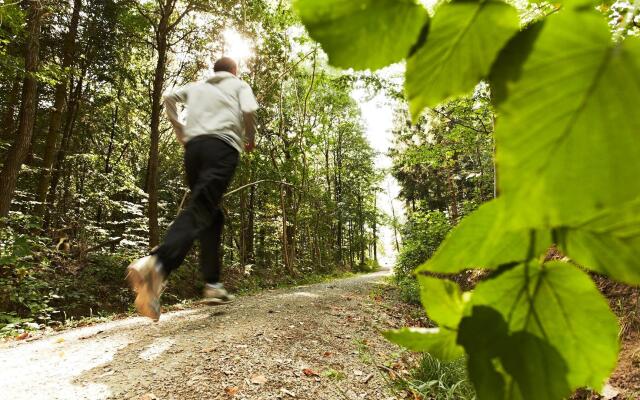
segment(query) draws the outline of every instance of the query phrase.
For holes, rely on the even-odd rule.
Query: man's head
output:
[[[217,61],[214,66],[214,72],[228,72],[234,75],[237,75],[237,68],[238,70],[237,63],[231,58],[227,57],[223,57]]]

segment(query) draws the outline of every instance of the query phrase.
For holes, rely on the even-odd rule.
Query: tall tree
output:
[[[59,140],[63,113],[66,107],[68,81],[72,73],[70,70],[74,60],[76,39],[82,5],[82,0],[73,0],[73,9],[67,33],[64,40],[62,51],[62,63],[63,77],[57,84],[55,88],[54,103],[51,111],[50,120],[43,157],[42,166],[42,171],[39,180],[37,190],[37,200],[39,203],[36,207],[36,214],[41,216],[45,208],[45,202],[51,179],[51,172]]]
[[[162,98],[166,78],[167,56],[171,46],[170,37],[180,22],[195,6],[195,2],[187,2],[183,11],[177,17],[173,14],[177,11],[178,0],[156,0],[157,7],[152,16],[145,12],[143,8],[139,7],[141,14],[146,17],[153,27],[155,39],[154,45],[157,55],[156,64],[151,95],[152,99],[150,130],[151,141],[150,145],[146,187],[149,198],[148,215],[149,223],[150,247],[155,247],[159,242],[160,234],[158,220],[158,201],[159,197],[158,190],[159,154],[160,132],[160,120],[162,109]]]
[[[40,36],[45,4],[42,0],[25,0],[23,3],[28,12],[27,27],[27,39],[25,47],[25,72],[19,117],[19,123],[16,137],[8,153],[2,170],[0,174],[0,217],[6,217],[9,212],[12,199],[15,191],[18,174],[27,155],[33,133],[37,104],[37,92],[38,86],[36,74],[39,67]]]

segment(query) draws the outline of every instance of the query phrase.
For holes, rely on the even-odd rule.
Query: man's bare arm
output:
[[[255,135],[256,131],[255,122],[255,113],[244,113],[244,119],[246,140],[245,149],[248,152],[252,152],[255,147]]]
[[[178,112],[177,107],[177,103],[176,99],[170,96],[166,96],[164,99],[164,103],[166,111],[167,116],[173,127],[176,135],[177,140],[184,146],[186,138],[184,131],[185,127],[179,120]]]

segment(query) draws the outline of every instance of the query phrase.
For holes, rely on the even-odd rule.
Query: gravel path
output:
[[[143,318],[133,318],[74,330],[26,343],[13,343],[0,345],[0,377],[1,397],[9,399],[331,399],[396,399],[386,383],[386,374],[378,367],[399,357],[399,349],[382,338],[378,331],[401,324],[374,294],[388,271],[328,283],[266,292],[241,298],[231,305],[199,308],[165,314],[157,325]]]

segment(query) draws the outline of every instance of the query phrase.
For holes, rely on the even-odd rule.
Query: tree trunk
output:
[[[64,168],[66,155],[68,151],[72,134],[79,110],[80,102],[83,90],[84,78],[87,72],[86,67],[83,67],[80,76],[79,80],[75,86],[71,84],[70,100],[68,105],[64,128],[61,143],[57,151],[51,177],[51,182],[48,194],[47,203],[52,205],[56,203],[57,190],[62,172]],[[46,230],[51,224],[51,216],[50,212],[45,212],[44,227]]]
[[[378,260],[377,241],[378,241],[377,222],[378,217],[377,202],[377,192],[374,192],[374,206],[373,227],[373,257],[377,264]]]
[[[359,260],[361,266],[365,264],[365,252],[366,248],[365,227],[363,207],[363,198],[361,194],[358,194],[358,216],[359,232],[360,236],[359,240],[360,260]]]
[[[449,194],[449,206],[451,219],[455,224],[459,218],[459,211],[457,199],[457,187],[453,179],[451,168],[447,168],[447,182]]]
[[[288,231],[287,226],[288,226],[286,209],[285,194],[284,189],[281,184],[280,191],[280,202],[282,218],[282,239],[283,247],[282,252],[284,263],[286,267],[289,272],[293,272],[293,268],[291,263],[289,259]]]
[[[12,86],[10,93],[8,93],[7,104],[2,117],[1,125],[2,129],[2,138],[6,140],[10,140],[14,139],[15,119],[15,113],[18,101],[18,94],[20,90],[21,80],[19,76],[16,76],[13,81]]]
[[[158,193],[159,149],[160,130],[159,129],[162,107],[161,103],[165,79],[166,61],[168,42],[167,44],[169,14],[165,11],[161,18],[157,32],[157,45],[158,57],[155,72],[152,95],[152,106],[150,130],[151,130],[151,139],[149,156],[147,184],[147,192],[149,197],[148,214],[149,232],[150,238],[149,243],[151,249],[159,244],[160,235],[158,221],[158,201],[159,197]]]
[[[62,64],[62,68],[65,74],[64,78],[56,85],[54,99],[54,103],[50,118],[49,128],[46,139],[42,165],[42,171],[39,180],[37,190],[37,200],[39,203],[36,207],[35,214],[40,216],[44,213],[46,198],[50,183],[55,154],[59,139],[63,113],[66,106],[67,90],[67,85],[69,78],[69,74],[68,69],[72,66],[74,58],[76,38],[78,29],[80,11],[82,4],[82,0],[74,0],[72,15],[68,31],[63,44]]]
[[[250,190],[249,202],[248,211],[248,218],[246,230],[245,243],[245,248],[247,255],[247,261],[250,263],[255,263],[254,237],[255,221],[255,195],[256,187],[252,186]]]
[[[28,21],[27,26],[28,36],[25,48],[25,76],[23,85],[22,98],[18,129],[16,138],[9,151],[0,175],[0,218],[8,216],[12,199],[15,191],[18,175],[28,151],[32,137],[37,105],[37,80],[35,75],[39,66],[40,35],[43,11],[43,7],[40,0],[32,0],[24,2],[28,5]]]

